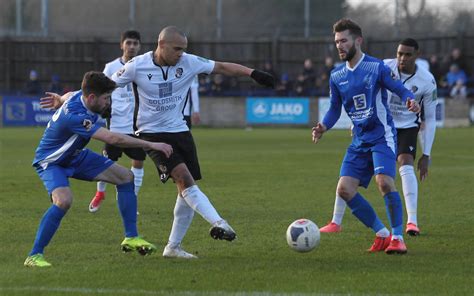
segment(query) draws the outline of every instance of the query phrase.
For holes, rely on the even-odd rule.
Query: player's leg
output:
[[[333,216],[331,222],[324,226],[325,227],[320,228],[320,232],[325,233],[336,233],[342,231],[342,222],[344,215],[346,207],[346,202],[339,196],[337,192],[336,193],[335,201],[334,205]]]
[[[97,190],[95,195],[91,201],[89,205],[89,210],[92,214],[99,210],[102,203],[105,199],[106,195],[106,182],[102,181],[97,181]],[[122,153],[122,148],[114,146],[109,144],[105,144],[103,152],[103,155],[116,162],[121,157]]]
[[[122,249],[125,251],[137,251],[143,255],[149,254],[155,251],[156,247],[142,239],[138,235],[137,227],[136,223],[137,219],[137,200],[134,192],[133,173],[128,169],[115,163],[111,160],[86,149],[81,153],[85,153],[81,166],[77,168],[73,176],[74,178],[91,181],[103,181],[116,185],[118,209],[121,215],[124,227],[125,239],[122,243]]]
[[[51,166],[46,169],[38,168],[37,170],[39,175],[51,196],[53,204],[49,208],[44,214],[38,228],[32,250],[24,263],[25,266],[32,267],[47,267],[52,265],[43,258],[44,249],[49,243],[59,227],[62,219],[72,204],[72,194],[69,187],[68,176],[68,170],[65,168],[57,166]]]
[[[353,215],[366,226],[372,229],[376,236],[372,245],[367,251],[374,252],[383,251],[388,245],[390,241],[390,233],[379,218],[370,204],[358,191],[358,186],[368,187],[373,173],[373,166],[371,152],[363,152],[355,150],[349,147],[347,151],[342,164],[340,173],[341,177],[338,184],[337,189],[338,195],[345,200]]]
[[[392,238],[390,244],[386,249],[386,253],[391,254],[396,253],[401,254],[405,254],[407,250],[403,240],[403,209],[400,195],[396,189],[394,180],[396,173],[396,168],[395,153],[387,146],[382,145],[375,148],[372,154],[375,169],[374,170],[376,182],[379,190],[384,197],[388,219],[392,229]]]
[[[178,258],[193,259],[198,257],[185,251],[181,247],[181,243],[186,233],[192,222],[194,215],[194,211],[186,202],[182,196],[178,194],[173,214],[174,214],[173,222],[169,237],[168,242],[163,252],[163,256],[166,258]]]
[[[417,220],[418,184],[414,167],[414,161],[416,154],[417,140],[418,128],[412,128],[408,129],[401,129],[397,130],[398,144],[398,155],[397,159],[399,166],[399,173],[401,178],[403,193],[407,214],[407,226],[406,230],[407,234],[415,236],[419,234],[419,230]]]

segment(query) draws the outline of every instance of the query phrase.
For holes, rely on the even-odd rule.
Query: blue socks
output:
[[[47,246],[57,230],[60,224],[60,223],[66,212],[64,210],[53,204],[44,214],[39,226],[34,243],[33,248],[28,256],[31,256],[39,253],[43,254],[45,246]]]
[[[386,208],[388,218],[392,228],[393,235],[401,236],[403,233],[402,225],[403,223],[403,211],[401,199],[399,193],[395,191],[396,192],[391,192],[385,195],[384,197]]]
[[[134,237],[138,236],[137,225],[137,199],[134,191],[135,187],[134,182],[130,182],[116,186],[117,192],[118,207],[121,214],[125,230],[125,237]]]
[[[363,196],[357,193],[347,204],[352,211],[352,214],[358,218],[364,225],[372,229],[376,233],[385,227],[384,225],[378,217],[375,212],[371,205],[363,198]]]

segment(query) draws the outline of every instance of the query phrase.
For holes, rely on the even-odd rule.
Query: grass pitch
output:
[[[183,244],[184,248],[201,258],[193,261],[166,260],[158,253],[148,257],[121,253],[119,245],[123,238],[122,225],[115,201],[115,189],[109,185],[106,202],[98,213],[90,214],[87,209],[90,198],[95,194],[95,183],[71,181],[75,201],[44,255],[54,267],[46,269],[31,269],[23,267],[23,262],[31,248],[39,221],[49,205],[49,198],[30,163],[42,132],[43,128],[2,128],[0,132],[0,235],[2,239],[0,257],[0,295],[281,295],[301,295],[342,294],[361,295],[390,294],[465,295],[474,293],[473,234],[474,128],[437,130],[429,178],[420,186],[419,219],[422,235],[416,238],[405,237],[409,251],[405,257],[366,253],[374,235],[347,211],[343,224],[343,233],[323,234],[319,248],[307,254],[295,253],[286,245],[285,232],[288,225],[297,218],[309,218],[322,227],[331,217],[340,163],[350,139],[347,131],[330,131],[317,146],[310,142],[310,129],[195,129],[193,133],[197,144],[204,179],[198,182],[200,187],[209,197],[222,216],[229,221],[239,236],[233,243],[212,240],[208,233],[209,225],[197,214]],[[139,231],[143,236],[163,249],[170,230],[176,191],[172,181],[164,185],[159,182],[155,168],[148,158],[146,162],[144,183],[139,198]],[[368,190],[360,191],[372,203],[381,218],[387,223],[383,201],[372,182]],[[89,146],[98,152],[102,144],[92,141]],[[119,162],[129,167],[126,157]]]

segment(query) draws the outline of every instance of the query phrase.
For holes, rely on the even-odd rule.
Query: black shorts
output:
[[[170,133],[139,134],[141,139],[153,142],[161,142],[166,143],[172,146],[173,152],[169,158],[166,158],[163,153],[153,150],[146,149],[145,151],[154,162],[160,176],[160,178],[163,183],[167,181],[172,170],[179,164],[184,163],[190,172],[195,181],[202,179],[199,165],[196,148],[191,132],[187,131],[186,132]]]
[[[401,154],[411,154],[415,160],[416,157],[417,139],[419,128],[419,127],[412,127],[414,128],[397,129],[397,156]]]
[[[133,160],[144,161],[146,157],[146,155],[145,151],[141,148],[125,148],[114,146],[109,144],[105,144],[104,151],[105,151],[104,156],[105,156],[114,161],[118,161],[118,160],[122,155],[122,153],[125,153],[129,158]],[[137,138],[136,137],[135,135],[130,135],[129,136]]]

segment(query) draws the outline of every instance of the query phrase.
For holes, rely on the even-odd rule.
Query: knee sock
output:
[[[125,230],[125,237],[134,237],[138,236],[137,225],[137,201],[136,196],[134,190],[134,183],[132,182],[122,184],[116,186],[117,194],[118,207],[122,217],[123,223]]]
[[[414,167],[410,165],[404,165],[399,168],[400,177],[401,175],[403,193],[404,197],[407,214],[407,223],[417,224],[417,208],[418,190],[418,186],[417,179],[415,174]]]
[[[183,197],[178,194],[174,210],[174,218],[169,238],[168,243],[172,248],[180,245],[193,219],[194,215],[194,211],[186,202]]]
[[[142,185],[144,173],[144,169],[142,168],[136,168],[132,167],[131,170],[133,172],[134,176],[134,184],[135,188],[134,190],[137,197],[140,189]]]
[[[336,195],[334,207],[332,222],[341,226],[344,215],[346,207],[346,203],[336,192]]]
[[[34,243],[33,247],[29,255],[34,255],[39,253],[43,254],[45,248],[49,243],[52,238],[59,227],[60,223],[66,212],[64,210],[53,204],[44,214],[39,226]]]
[[[192,185],[194,186],[189,187],[182,191],[182,195],[187,204],[195,211],[200,214],[203,218],[211,224],[214,224],[222,219],[217,212],[205,194],[201,192],[197,185]]]
[[[100,192],[105,192],[106,190],[106,185],[107,183],[102,181],[98,181],[100,182],[97,182],[97,191]]]
[[[374,210],[370,204],[363,198],[363,196],[357,193],[347,204],[352,211],[352,214],[358,218],[364,225],[372,229],[376,233],[385,228],[384,224],[381,221],[376,214]]]
[[[393,192],[387,193],[384,197],[388,218],[392,228],[392,233],[394,238],[401,239],[403,238],[402,228],[403,218],[403,210],[401,200],[398,192]]]

